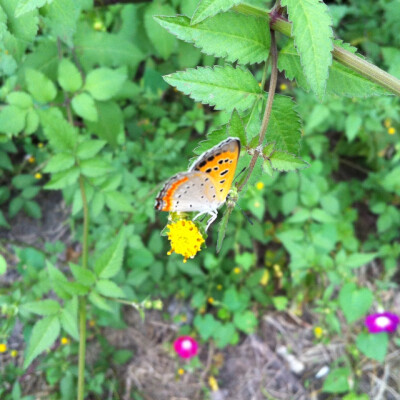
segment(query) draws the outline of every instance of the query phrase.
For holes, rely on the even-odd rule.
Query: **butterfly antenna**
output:
[[[236,204],[241,211],[244,216],[251,225],[255,225],[254,224],[252,220],[244,211],[240,206],[240,205],[236,203]]]
[[[233,181],[233,183],[237,180],[242,173],[248,168],[246,167],[244,167],[236,176]]]

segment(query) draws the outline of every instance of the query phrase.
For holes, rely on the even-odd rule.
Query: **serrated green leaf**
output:
[[[125,298],[126,296],[122,289],[115,283],[113,281],[105,279],[101,279],[96,282],[96,291],[102,295],[107,297],[118,298]]]
[[[57,108],[51,108],[47,110],[41,110],[39,114],[41,123],[43,127],[43,130],[52,147],[59,151],[74,151],[77,143],[78,136],[77,132],[74,127],[69,124],[65,119],[62,114]]]
[[[378,256],[378,253],[355,253],[351,254],[346,258],[344,263],[347,267],[352,269],[361,267],[369,263]]]
[[[373,301],[373,295],[371,291],[366,288],[362,288],[358,289],[354,283],[346,283],[342,288],[339,294],[339,304],[345,316],[348,323],[353,323],[358,319],[366,314],[371,306]]]
[[[247,311],[241,312],[236,312],[234,315],[233,323],[237,328],[246,333],[249,334],[253,333],[257,325],[257,319],[253,312],[248,310]]]
[[[32,11],[43,6],[47,3],[53,1],[51,0],[19,0],[16,6],[15,11],[15,17],[18,18],[24,14],[28,12]]]
[[[92,271],[88,269],[85,269],[78,265],[71,263],[70,262],[69,266],[73,275],[77,282],[78,282],[85,286],[89,287],[95,283],[96,279],[96,277]]]
[[[11,218],[12,218],[20,211],[24,204],[24,200],[20,197],[15,197],[10,201],[8,211],[10,219]]]
[[[65,299],[70,297],[68,293],[65,289],[65,284],[69,282],[63,273],[48,262],[46,265],[49,274],[49,278],[51,282],[51,287],[60,298]]]
[[[225,125],[211,132],[207,135],[207,140],[201,141],[197,147],[195,148],[193,152],[198,155],[203,154],[203,153],[227,138],[227,125]],[[191,161],[194,162],[195,158]]]
[[[21,306],[21,310],[43,316],[47,316],[57,314],[60,310],[61,309],[60,305],[57,301],[50,299],[46,299],[40,301],[30,302],[26,303]]]
[[[45,350],[50,348],[53,344],[59,335],[60,331],[60,324],[58,316],[50,316],[44,318],[36,323],[33,328],[32,331],[27,348],[23,368],[26,369],[37,356]]]
[[[227,11],[235,5],[241,2],[243,0],[201,0],[193,15],[191,21],[191,25],[197,24],[205,19],[213,16],[221,12]]]
[[[86,93],[80,93],[73,98],[71,103],[72,107],[76,114],[85,119],[90,121],[94,121],[94,122],[98,120],[98,115],[96,106],[92,96]]]
[[[120,233],[111,246],[96,260],[94,270],[97,276],[101,278],[106,279],[110,278],[114,276],[118,273],[122,266],[123,257],[125,245],[125,233],[124,229],[121,229]]]
[[[14,135],[20,132],[24,129],[25,125],[25,119],[27,111],[16,106],[10,105],[5,107],[1,109],[0,114],[0,133],[2,133],[10,135]]]
[[[296,155],[284,152],[278,151],[274,151],[272,155],[269,158],[272,168],[281,171],[292,171],[302,169],[309,167],[309,164]]]
[[[349,142],[352,142],[355,138],[362,124],[362,119],[360,115],[354,113],[349,115],[346,119],[345,124],[345,132]]]
[[[60,316],[60,320],[62,328],[70,335],[76,340],[79,340],[79,335],[77,319],[77,313],[71,312],[73,311],[68,308],[64,308],[61,312]]]
[[[63,58],[60,62],[58,66],[58,81],[60,85],[65,91],[72,92],[76,92],[81,88],[83,83],[81,74],[77,67],[67,58]]]
[[[38,186],[33,186],[23,189],[21,196],[25,199],[31,199],[35,197],[39,192],[42,189]]]
[[[299,52],[304,74],[312,90],[320,100],[324,99],[329,71],[329,67],[332,63],[333,38],[332,23],[327,6],[319,0],[282,0],[282,6],[286,6],[288,11],[289,19],[292,23],[292,33],[295,45]]]
[[[77,148],[76,153],[77,158],[83,160],[88,159],[93,157],[105,146],[106,142],[107,141],[101,140],[94,140],[90,139],[92,140],[85,140],[79,144]]]
[[[231,117],[228,127],[228,136],[233,137],[238,137],[240,140],[241,146],[246,146],[247,144],[247,138],[245,128],[241,119],[237,111],[235,110],[234,110]]]
[[[112,210],[122,212],[132,212],[134,211],[132,206],[131,205],[127,195],[120,192],[114,191],[110,191],[106,193],[105,194],[105,201],[107,206]]]
[[[46,76],[41,72],[33,69],[27,68],[25,71],[25,79],[28,90],[36,100],[40,103],[47,103],[53,100],[56,96],[57,90],[53,82]]]
[[[51,179],[44,187],[45,189],[50,190],[55,190],[62,189],[76,183],[78,178],[80,174],[79,166],[76,166],[64,171],[53,174]]]
[[[147,35],[157,52],[164,60],[169,58],[176,44],[176,39],[171,35],[165,34],[165,32],[156,22],[153,17],[157,15],[171,15],[175,14],[175,10],[170,6],[166,4],[162,4],[159,2],[154,2],[148,6],[144,14],[144,25]]]
[[[88,121],[87,124],[90,130],[98,135],[102,139],[106,140],[110,144],[113,146],[117,145],[118,136],[124,133],[123,116],[120,106],[114,102],[111,101],[107,102],[97,102],[96,105],[98,113],[98,122],[92,122]]]
[[[295,154],[299,153],[301,134],[301,121],[299,116],[295,109],[296,104],[290,97],[279,95],[275,95],[269,122],[266,134],[266,142],[275,142],[275,150],[283,151]]]
[[[86,70],[90,70],[95,65],[114,67],[125,65],[135,69],[139,63],[143,60],[144,56],[140,50],[129,41],[118,35],[105,32],[98,32],[94,31],[90,28],[84,29],[84,25],[75,35],[74,45],[78,49],[77,54],[81,63]]]
[[[109,163],[99,157],[94,157],[96,158],[91,158],[86,160],[82,160],[80,163],[80,167],[81,171],[82,174],[88,177],[97,177],[102,176],[111,172],[111,167]]]
[[[156,17],[155,19],[165,28],[180,39],[190,43],[194,43],[195,46],[201,48],[204,53],[218,57],[224,57],[228,61],[233,62],[237,61],[242,64],[250,64],[262,62],[268,58],[270,43],[270,37],[269,28],[264,19],[233,13],[221,14],[195,25],[190,25],[190,19],[184,16],[166,17]]]
[[[7,102],[11,105],[16,106],[23,109],[27,109],[33,106],[32,97],[28,94],[26,93],[21,91],[17,92],[16,91],[8,94],[6,98]]]
[[[94,305],[100,309],[110,312],[112,311],[112,309],[105,299],[101,296],[95,292],[91,292],[88,297],[89,301]]]
[[[71,47],[72,47],[72,36],[75,35],[77,22],[80,14],[80,2],[73,0],[53,0],[47,8],[46,19],[46,24],[50,29],[53,36],[59,38]]]
[[[100,68],[93,70],[87,75],[85,84],[84,89],[88,91],[92,95],[94,99],[103,101],[111,99],[119,91],[126,80],[126,74],[119,70],[114,70],[107,68]]]
[[[11,182],[14,187],[21,190],[27,187],[32,185],[36,182],[35,178],[31,175],[27,174],[21,174],[12,178]]]
[[[326,92],[329,94],[335,94],[340,96],[353,97],[359,97],[363,98],[380,95],[389,94],[385,89],[335,60],[334,59],[332,65],[329,69],[329,77],[327,83]],[[285,76],[291,80],[295,79],[299,86],[308,91],[310,88],[303,73],[300,61],[300,57],[291,39],[284,48],[280,51],[278,61],[278,69],[285,72]],[[356,49],[348,46],[348,44],[335,41],[336,44],[354,53]]]
[[[46,173],[55,173],[59,172],[64,171],[70,168],[75,164],[75,160],[74,156],[68,153],[59,153],[51,157],[49,161],[43,170]]]
[[[235,108],[239,111],[243,111],[251,107],[256,100],[260,98],[262,91],[253,75],[246,69],[238,67],[234,69],[230,64],[223,67],[216,65],[213,69],[206,67],[200,67],[196,69],[189,69],[183,72],[178,72],[164,76],[165,81],[175,87],[195,100],[207,104],[214,106],[218,110],[225,110],[230,111]]]

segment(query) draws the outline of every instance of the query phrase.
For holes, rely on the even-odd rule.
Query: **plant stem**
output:
[[[250,177],[259,156],[262,152],[262,147],[265,137],[271,113],[276,88],[277,80],[277,49],[275,36],[275,32],[271,28],[271,46],[270,50],[271,68],[271,75],[269,83],[268,97],[260,130],[259,134],[258,145],[255,149],[251,160],[249,166],[248,171],[246,175],[243,179],[238,186],[238,192],[240,192],[246,184]]]
[[[79,354],[78,377],[78,394],[77,396],[78,400],[84,400],[84,390],[85,382],[84,378],[85,368],[86,335],[86,296],[81,296],[79,300],[79,330],[80,334],[79,343]],[[88,241],[89,219],[89,214],[83,176],[79,176],[80,189],[82,198],[84,219],[83,232],[82,266],[83,269],[87,269],[88,265]]]
[[[334,44],[334,48],[332,52],[333,57],[342,64],[357,72],[363,76],[378,84],[398,96],[400,96],[400,80],[391,75],[374,65],[352,53]],[[292,24],[281,17],[276,18],[272,18],[267,10],[249,5],[251,4],[243,3],[232,8],[238,12],[247,15],[251,15],[266,18],[270,23],[271,28],[291,38]]]

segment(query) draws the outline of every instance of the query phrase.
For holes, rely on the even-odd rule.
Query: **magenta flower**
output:
[[[370,333],[393,332],[397,329],[397,326],[400,322],[400,318],[395,314],[388,312],[384,312],[380,313],[377,313],[367,316],[365,320],[365,324],[368,329]]]
[[[174,344],[174,348],[176,352],[181,358],[185,358],[186,359],[194,357],[198,352],[198,342],[189,336],[181,336],[175,340]]]

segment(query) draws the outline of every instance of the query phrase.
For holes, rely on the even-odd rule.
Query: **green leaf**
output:
[[[147,7],[144,16],[144,27],[149,38],[152,44],[158,53],[164,60],[168,59],[174,49],[176,43],[176,39],[171,35],[166,34],[164,30],[157,24],[153,17],[156,15],[170,15],[175,14],[175,10],[170,6],[166,4],[162,4],[159,2],[154,2]]]
[[[237,61],[242,64],[247,64],[260,63],[268,58],[270,45],[270,37],[269,28],[264,19],[233,13],[221,14],[195,25],[190,25],[190,19],[184,16],[166,17],[155,17],[156,21],[170,32],[186,42],[192,43],[204,53],[218,57],[224,57],[228,61],[233,62]]]
[[[4,216],[2,211],[0,209],[0,226],[6,228],[10,229],[10,226]]]
[[[55,150],[62,151],[74,151],[77,143],[78,135],[74,127],[69,124],[58,109],[54,108],[51,108],[47,110],[41,110],[39,114],[44,133],[51,145]]]
[[[88,297],[89,301],[94,305],[100,309],[105,311],[112,312],[112,308],[104,298],[95,292],[91,292]]]
[[[81,173],[86,176],[89,177],[97,177],[102,176],[111,172],[111,167],[109,163],[99,157],[95,157],[93,158],[85,160],[82,160],[80,164]]]
[[[80,72],[76,66],[67,58],[63,58],[60,62],[58,66],[58,81],[60,85],[65,91],[70,92],[75,92],[79,90],[82,86],[82,77]]]
[[[114,362],[118,365],[122,365],[126,363],[133,358],[133,352],[129,350],[121,349],[123,350],[118,350],[113,353],[113,362]]]
[[[98,115],[96,106],[92,96],[86,93],[80,93],[71,100],[72,107],[76,113],[76,114],[85,119],[91,121],[98,121]]]
[[[99,278],[107,279],[112,277],[116,275],[120,270],[122,266],[123,257],[125,245],[125,232],[122,228],[120,233],[113,243],[95,262],[94,270],[96,274]]]
[[[35,179],[32,175],[26,174],[20,174],[12,178],[11,182],[13,187],[17,188],[22,190],[28,186],[34,185],[36,181]]]
[[[389,340],[388,336],[389,335],[385,332],[374,334],[363,332],[357,336],[356,340],[356,344],[359,350],[366,356],[379,362],[383,362],[387,353]]]
[[[9,135],[14,135],[20,132],[24,129],[25,125],[26,110],[20,108],[16,106],[10,105],[5,107],[1,109],[0,114],[0,133],[8,134]]]
[[[33,106],[32,97],[28,94],[24,92],[20,91],[18,92],[12,92],[7,95],[6,99],[9,104],[23,109],[27,109]]]
[[[96,283],[96,291],[102,295],[107,297],[118,298],[125,298],[126,296],[122,289],[115,283],[113,281],[105,279],[101,279],[103,280],[98,280]]]
[[[304,74],[312,90],[321,101],[324,98],[329,71],[329,67],[332,63],[332,55],[333,45],[332,40],[333,36],[331,19],[326,5],[319,0],[282,0],[282,6],[287,6],[287,10],[289,15],[289,19],[292,23],[292,33],[295,45],[299,52]]]
[[[350,97],[359,97],[363,98],[372,96],[388,94],[385,89],[335,60],[334,59],[332,65],[329,70],[329,77],[326,89],[327,93]],[[308,91],[310,88],[303,73],[300,61],[300,57],[295,47],[291,39],[284,48],[279,52],[278,69],[285,72],[286,77],[291,80],[295,79],[300,87]],[[354,53],[355,49],[342,44],[341,46]],[[336,44],[340,45],[339,41],[335,41]]]
[[[192,17],[191,22],[192,25],[197,24],[205,19],[213,16],[217,14],[228,10],[243,0],[201,0],[199,4]]]
[[[49,299],[39,301],[31,302],[26,303],[21,306],[21,310],[43,316],[48,316],[56,314],[60,311],[61,308],[59,303],[57,301]]]
[[[343,286],[339,294],[339,304],[345,316],[348,323],[352,323],[361,317],[365,315],[371,306],[373,301],[373,294],[369,289],[365,288],[358,289],[354,283],[348,283]]]
[[[284,151],[289,153],[298,154],[299,152],[301,136],[301,121],[299,116],[295,109],[296,104],[290,97],[279,95],[275,95],[269,122],[266,134],[266,142],[275,142],[275,150]]]
[[[75,163],[75,159],[74,156],[68,153],[59,153],[51,157],[49,161],[43,170],[44,172],[49,173],[54,173],[64,171],[71,168]]]
[[[273,169],[281,171],[291,171],[303,169],[309,167],[309,164],[305,161],[293,154],[288,153],[279,151],[274,151],[269,158],[269,161]]]
[[[25,79],[28,90],[36,100],[40,103],[47,103],[52,101],[56,96],[57,90],[53,82],[46,76],[41,72],[33,69],[27,68],[25,71]]]
[[[79,49],[77,54],[81,63],[86,70],[90,70],[94,66],[116,66],[127,65],[132,68],[136,68],[139,63],[143,60],[144,56],[140,50],[129,41],[119,35],[102,32],[96,32],[91,28],[83,29],[78,30],[75,36],[75,48]]]
[[[47,8],[46,19],[46,24],[50,29],[53,36],[59,38],[71,47],[73,46],[72,37],[76,31],[76,27],[80,12],[80,2],[73,0],[53,0]]]
[[[347,267],[352,269],[361,267],[369,263],[378,256],[378,253],[354,253],[350,255],[345,259],[344,263]]]
[[[206,314],[205,316],[197,315],[194,319],[194,325],[199,332],[200,335],[202,339],[206,341],[207,340],[211,337],[219,326],[221,324],[210,314]]]
[[[234,110],[231,117],[228,128],[228,136],[233,137],[238,137],[240,140],[241,146],[246,146],[247,144],[247,138],[245,128],[241,119],[237,111],[235,110]]]
[[[76,155],[78,159],[83,160],[88,159],[93,157],[105,146],[106,142],[107,141],[101,140],[95,140],[89,139],[91,140],[85,140],[79,144],[76,151]]]
[[[349,379],[351,379],[351,373],[349,368],[338,368],[331,371],[324,382],[322,390],[323,392],[332,393],[344,393],[349,391],[350,387],[349,383]]]
[[[94,284],[96,280],[96,276],[94,274],[91,270],[82,268],[81,266],[71,263],[70,262],[69,266],[73,275],[77,282],[85,286],[90,287]]]
[[[75,339],[79,341],[78,321],[78,317],[77,313],[78,305],[77,297],[74,297],[69,301],[65,303],[64,307],[61,312],[60,316],[60,320],[62,328],[70,335]]]
[[[130,203],[128,195],[125,194],[120,192],[115,191],[111,191],[106,193],[105,194],[105,201],[107,206],[112,210],[122,212],[133,212],[134,210]]]
[[[255,315],[252,311],[246,311],[242,312],[235,312],[233,321],[236,327],[242,331],[247,334],[249,334],[253,333],[257,325],[257,319]]]
[[[30,200],[26,200],[23,206],[24,210],[28,216],[29,216],[36,219],[40,219],[42,216],[41,208],[37,202]]]
[[[7,269],[7,263],[3,255],[0,254],[0,275],[6,274],[5,273]]]
[[[48,316],[39,321],[34,325],[29,341],[26,352],[25,357],[23,368],[26,369],[37,356],[45,350],[49,349],[53,344],[59,335],[60,331],[60,324],[59,320],[57,316]]]
[[[216,342],[216,347],[219,348],[223,348],[232,343],[237,333],[237,332],[233,323],[229,323],[222,325],[218,326],[213,335],[214,338]]]
[[[98,102],[96,103],[98,114],[98,118],[97,122],[92,122],[88,121],[87,124],[90,130],[98,135],[100,138],[105,140],[112,145],[116,147],[118,136],[119,136],[124,134],[123,115],[121,109],[117,103],[109,101],[110,102]]]
[[[107,68],[100,68],[93,70],[87,75],[85,84],[84,89],[88,91],[92,95],[94,99],[103,101],[111,99],[119,91],[126,80],[126,74],[119,70],[114,70]]]
[[[18,18],[24,14],[34,10],[43,6],[47,3],[51,2],[53,0],[19,0],[15,9],[15,17]]]
[[[24,131],[27,135],[29,135],[33,133],[38,129],[39,123],[39,117],[38,113],[33,109],[28,110],[28,111],[26,115],[26,125]]]
[[[9,217],[12,218],[20,211],[24,204],[24,200],[20,197],[15,197],[10,201],[9,205],[9,209],[8,211],[9,213]]]
[[[80,173],[79,167],[76,166],[64,171],[53,174],[51,179],[44,187],[45,189],[50,190],[55,190],[62,189],[71,185],[76,184]]]
[[[52,288],[57,295],[63,299],[69,298],[69,294],[68,293],[65,289],[65,285],[69,282],[68,281],[64,274],[52,265],[49,263],[47,263],[47,268]]]
[[[345,132],[349,142],[352,142],[356,136],[362,124],[362,119],[360,115],[356,114],[351,114],[346,118],[345,125]]]
[[[183,72],[178,72],[164,76],[165,81],[189,96],[196,101],[215,106],[215,109],[231,111],[235,108],[239,111],[243,111],[251,107],[257,99],[261,97],[262,91],[253,75],[246,69],[238,67],[234,68],[229,65],[223,66],[216,66],[212,69],[207,67],[199,67],[196,69],[189,69]]]

